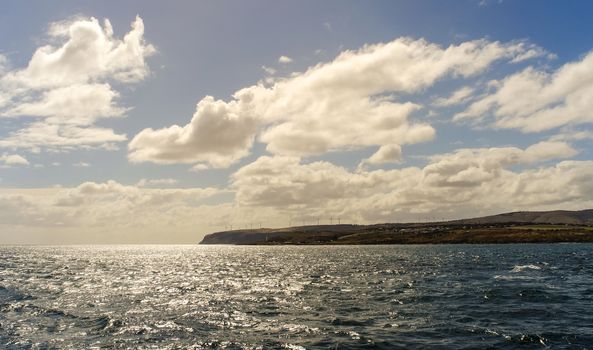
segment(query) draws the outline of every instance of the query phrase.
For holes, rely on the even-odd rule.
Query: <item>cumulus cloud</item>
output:
[[[274,75],[276,73],[276,69],[264,65],[263,67],[262,65],[262,70],[269,75]]]
[[[112,130],[95,128],[94,124],[97,119],[122,116],[128,109],[118,105],[119,93],[112,87],[112,83],[123,84],[130,84],[139,82],[148,76],[149,72],[145,59],[156,51],[154,47],[144,41],[144,23],[138,16],[133,23],[130,31],[121,39],[114,37],[113,29],[108,19],[101,25],[96,18],[79,18],[51,24],[48,34],[48,44],[40,47],[36,50],[25,68],[12,70],[0,68],[0,117],[33,117],[37,120],[10,134],[1,144],[16,148],[44,147],[58,148],[84,145],[88,147],[126,140],[125,135],[116,135]],[[46,138],[37,138],[36,142],[22,140],[22,135],[35,134],[41,129],[58,130]],[[92,134],[92,137],[81,137],[69,138],[69,134]],[[44,144],[43,139],[50,141]]]
[[[273,157],[263,156],[252,163],[243,167],[233,175],[233,185],[237,190],[237,200],[244,205],[287,207],[297,205],[306,205],[307,207],[322,206],[325,202],[352,195],[352,191],[361,191],[360,183],[363,177],[348,173],[346,169],[335,166],[328,162],[322,161],[302,165],[299,158],[282,156]],[[347,186],[346,177],[350,180],[351,186]]]
[[[377,164],[396,163],[402,160],[402,153],[401,146],[397,145],[382,145],[370,158],[363,160],[360,164],[360,168],[367,164]]]
[[[549,139],[552,141],[570,141],[589,140],[593,140],[593,131],[587,130],[577,130],[570,128],[562,130],[559,134],[554,135]]]
[[[72,188],[0,189],[0,237],[3,242],[18,241],[19,237],[13,233],[18,227],[18,232],[38,232],[37,242],[54,239],[69,242],[87,242],[91,240],[102,242],[145,242],[149,241],[166,242],[198,242],[200,237],[200,228],[218,225],[222,214],[217,214],[216,210],[220,210],[219,205],[206,205],[207,200],[226,191],[215,188],[146,188],[121,184],[115,181],[108,181],[102,183],[86,182]],[[1,234],[5,232],[13,236]]]
[[[62,191],[53,198],[55,206],[72,207],[79,207],[84,204],[92,204],[103,203],[108,205],[110,201],[114,200],[128,207],[137,206],[141,211],[152,206],[164,204],[174,206],[182,203],[186,204],[197,203],[201,200],[211,196],[220,192],[220,190],[213,188],[172,189],[143,189],[138,186],[127,186],[111,180],[104,183],[86,182],[74,188]],[[122,211],[119,215],[126,215],[126,211]]]
[[[529,60],[534,58],[545,57],[548,59],[556,59],[557,57],[555,54],[547,52],[547,51],[537,45],[524,42],[520,42],[519,45],[521,45],[520,53],[511,60],[512,63],[518,63]]]
[[[127,110],[115,105],[115,100],[119,95],[115,90],[114,92],[108,84],[77,84],[69,86],[57,88],[44,92],[38,100],[30,102],[23,102],[4,112],[5,116],[32,116],[45,117],[45,123],[50,124],[58,124],[90,125],[97,119],[103,117],[115,117],[120,116]]]
[[[551,142],[545,141],[530,146],[523,150],[515,147],[501,147],[470,149],[462,149],[450,154],[431,156],[431,162],[424,169],[424,179],[428,183],[449,187],[470,187],[488,180],[493,180],[502,175],[502,170],[514,165],[523,164],[527,165],[554,159],[570,158],[578,152],[565,142]]]
[[[279,57],[278,62],[281,63],[285,64],[290,63],[294,60],[293,59],[287,56],[283,55]]]
[[[578,152],[568,144],[564,142],[556,141],[544,141],[530,146],[525,150],[524,155],[524,159],[528,162],[535,162],[559,158],[570,158],[577,154]]]
[[[0,55],[0,75],[4,75],[8,68],[8,61],[7,57],[1,54]],[[1,106],[1,102],[0,104]]]
[[[240,101],[234,101],[227,103],[208,96],[198,103],[195,114],[188,125],[181,127],[176,125],[171,127],[157,130],[145,129],[135,136],[129,145],[129,159],[133,162],[151,161],[162,164],[207,162],[213,167],[226,167],[246,155],[253,142],[256,125],[255,118],[247,114]]]
[[[171,178],[157,179],[147,179],[143,178],[135,185],[138,187],[160,186],[169,186],[177,184],[179,182],[176,180]]]
[[[6,153],[0,156],[0,164],[1,164],[8,167],[18,165],[29,165],[29,161],[25,158],[24,157],[17,154],[6,154]]]
[[[539,132],[568,125],[586,124],[593,123],[593,115],[591,111],[593,107],[593,53],[589,53],[580,60],[568,63],[551,73],[531,67],[510,76],[500,81],[493,82],[489,85],[494,86],[494,92],[490,93],[471,104],[466,110],[456,115],[454,121],[470,121],[476,123],[486,123],[495,128],[518,129],[524,132]]]
[[[100,81],[106,78],[122,82],[136,82],[145,78],[149,72],[144,58],[155,51],[154,47],[144,42],[144,23],[140,17],[136,17],[131,30],[121,40],[113,37],[113,29],[109,20],[105,20],[102,27],[96,18],[82,18],[51,24],[49,33],[50,39],[62,42],[60,46],[45,45],[36,50],[26,68],[8,73],[3,79],[8,83],[31,88],[63,87],[75,84]]]
[[[282,156],[262,157],[238,170],[232,177],[232,186],[236,191],[236,199],[241,205],[264,207],[307,217],[337,215],[361,222],[401,219],[413,220],[417,214],[428,213],[452,218],[519,209],[533,209],[555,206],[573,208],[590,205],[593,201],[593,186],[585,179],[593,175],[593,161],[565,161],[545,167],[543,162],[553,159],[569,158],[577,152],[563,142],[542,142],[523,149],[512,147],[501,147],[474,149],[461,149],[452,153],[433,156],[425,167],[406,167],[400,169],[350,172],[346,169],[324,161],[304,163],[298,158]],[[558,182],[566,186],[567,192],[559,191]],[[547,180],[552,185],[548,188],[544,185]],[[513,168],[521,164],[520,171]]]
[[[457,105],[465,102],[469,100],[472,96],[474,89],[468,86],[465,86],[452,93],[449,97],[445,98],[439,98],[434,101],[433,105],[440,107],[445,107]]]
[[[27,148],[34,150],[43,147],[62,150],[70,150],[80,148],[100,148],[108,150],[118,149],[115,143],[127,140],[126,134],[115,134],[112,129],[96,127],[83,127],[74,125],[60,124],[54,124],[43,122],[35,122],[24,128],[11,133],[4,139],[0,139],[0,147],[7,148]]]
[[[396,162],[401,160],[401,147],[398,145],[385,145],[380,147],[378,151],[371,156],[367,161],[368,163],[373,164],[380,164]]]
[[[209,169],[209,167],[207,164],[199,163],[190,168],[190,171],[198,173],[199,172]]]
[[[340,217],[343,222],[414,221],[427,217],[457,218],[513,210],[579,209],[593,206],[593,161],[562,160],[576,153],[569,145],[561,142],[545,141],[525,148],[501,147],[460,150],[431,157],[423,168],[411,166],[393,170],[353,171],[326,161],[305,162],[297,156],[263,156],[236,171],[231,177],[229,189],[205,188],[161,188],[175,185],[175,179],[143,179],[133,186],[111,181],[102,183],[88,182],[72,188],[30,189],[0,189],[0,235],[4,242],[12,242],[23,235],[3,236],[1,232],[35,232],[38,241],[44,237],[51,237],[59,242],[95,241],[102,242],[197,242],[203,234],[223,229],[231,223],[236,228],[261,223],[265,226],[287,226],[291,220],[311,220],[319,218]],[[216,196],[234,194],[234,201],[217,204]],[[554,158],[560,162],[551,163]]]
[[[288,78],[275,80],[271,86],[255,85],[237,91],[229,102],[206,97],[200,102],[190,123],[184,126],[174,126],[158,130],[144,129],[129,144],[129,157],[133,162],[180,163],[208,163],[214,167],[228,166],[248,154],[255,137],[266,145],[268,151],[277,155],[308,156],[334,151],[374,146],[386,147],[374,160],[380,162],[379,156],[389,148],[393,151],[398,146],[428,141],[434,137],[435,129],[426,123],[411,121],[411,115],[424,106],[406,100],[406,95],[419,92],[446,77],[468,77],[482,72],[497,60],[516,58],[530,48],[523,43],[506,44],[484,40],[470,41],[444,48],[426,41],[401,38],[391,42],[365,46],[357,50],[344,51],[331,62],[314,66],[301,73],[294,73]]]

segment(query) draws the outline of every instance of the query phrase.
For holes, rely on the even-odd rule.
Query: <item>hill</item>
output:
[[[477,218],[459,220],[449,222],[452,223],[475,224],[515,223],[540,224],[558,224],[581,225],[593,225],[593,209],[587,209],[589,210],[573,211],[560,210],[550,211],[525,211],[505,213],[496,215]]]
[[[442,222],[422,223],[389,223],[369,225],[317,225],[290,227],[277,229],[263,229],[237,230],[217,232],[206,235],[200,244],[258,244],[262,245],[277,244],[414,244],[437,243],[524,243],[565,242],[593,242],[593,209],[577,211],[513,212],[483,217]]]

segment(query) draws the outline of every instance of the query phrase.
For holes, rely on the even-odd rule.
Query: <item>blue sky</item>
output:
[[[181,1],[168,4],[156,1],[43,1],[3,3],[0,13],[0,196],[2,240],[12,242],[191,242],[234,221],[235,227],[261,221],[270,226],[284,226],[289,221],[337,215],[350,222],[402,221],[473,216],[513,210],[590,207],[593,200],[592,188],[583,182],[590,174],[593,115],[588,115],[586,101],[593,76],[588,57],[593,29],[588,16],[593,6],[587,1],[555,2],[527,1],[324,1],[277,2],[273,1]],[[33,54],[48,44],[54,54],[72,39],[72,28],[92,28],[92,33],[106,34],[105,18],[111,23],[110,48],[118,46],[127,33],[141,33],[140,38],[114,57],[115,48],[99,59],[101,68],[77,69],[85,63],[62,54],[64,65],[75,62],[73,66],[56,66],[49,56],[32,70]],[[66,135],[60,142],[31,142],[53,126]],[[69,133],[87,132],[87,138],[65,146]],[[232,96],[244,88],[253,90],[254,101]],[[83,88],[90,92],[80,110],[72,111],[80,104]],[[554,199],[554,187],[564,188],[565,195]],[[400,53],[412,57],[408,63],[397,63]],[[114,133],[102,143],[99,129]],[[155,217],[149,230],[142,218],[147,215]],[[458,48],[454,56],[442,55],[449,48]],[[142,23],[143,31],[130,28],[130,23]],[[51,28],[61,28],[63,34],[51,36]],[[501,186],[508,189],[502,196],[495,190]],[[443,71],[430,73],[432,68],[442,65]],[[334,94],[315,90],[331,87]],[[124,217],[129,225],[116,225]],[[185,135],[173,126],[185,127]],[[376,72],[378,81],[367,78]],[[459,100],[449,99],[458,91]]]

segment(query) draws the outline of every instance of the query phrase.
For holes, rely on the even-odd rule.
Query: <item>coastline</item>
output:
[[[383,224],[385,225],[335,227],[330,225],[322,226],[306,226],[280,229],[242,230],[218,232],[206,236],[199,244],[268,245],[363,245],[386,244],[501,244],[524,243],[593,243],[593,226],[543,225],[471,225],[428,225]]]

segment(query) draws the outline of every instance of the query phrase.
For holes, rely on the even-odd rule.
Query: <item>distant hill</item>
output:
[[[350,225],[344,224],[342,225],[322,225],[300,226],[275,229],[270,229],[266,228],[260,229],[253,229],[237,230],[217,232],[206,235],[200,244],[257,244],[271,241],[275,241],[279,238],[295,235],[310,237],[317,237],[322,240],[360,232],[363,232],[367,226],[363,225]]]
[[[389,223],[369,225],[316,225],[291,227],[276,229],[262,228],[264,229],[237,230],[217,232],[206,235],[200,244],[237,244],[241,245],[258,244],[374,244],[435,243],[502,243],[525,242],[593,242],[593,209],[577,211],[566,211],[562,210],[535,212],[528,211],[507,213],[483,217],[442,222],[424,223]]]
[[[593,209],[586,209],[588,210],[574,211],[559,210],[551,211],[523,211],[506,213],[490,216],[452,221],[449,223],[474,224],[516,223],[543,224],[557,224],[580,225],[593,225]]]

